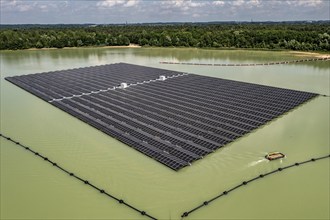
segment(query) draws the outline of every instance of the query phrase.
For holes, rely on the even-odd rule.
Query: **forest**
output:
[[[163,47],[186,47],[209,48],[233,48],[266,49],[281,50],[283,49],[305,51],[330,51],[330,28],[329,22],[324,23],[296,23],[271,24],[264,23],[222,24],[196,24],[192,23],[184,24],[164,24],[116,25],[49,25],[15,26],[5,25],[0,28],[0,50],[15,50],[33,48],[53,48],[76,47],[103,46],[120,46],[132,44],[137,44],[142,46]]]

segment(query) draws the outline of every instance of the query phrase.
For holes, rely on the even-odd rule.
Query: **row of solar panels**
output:
[[[48,90],[46,95],[50,96],[48,100],[77,95],[84,93],[88,93],[92,91],[104,90],[118,85],[123,82],[130,84],[133,83],[146,81],[152,79],[157,79],[160,75],[171,76],[179,73],[178,72],[166,71],[160,71],[157,69],[151,68],[143,72],[143,67],[138,66],[132,67],[132,65],[124,64],[114,64],[112,65],[107,65],[67,70],[21,76],[16,80],[18,80],[29,85],[33,85],[42,91]],[[135,69],[141,70],[136,72]],[[124,70],[125,74],[122,74]]]
[[[192,96],[206,103],[213,103],[218,106],[220,100],[221,105],[228,104],[231,108],[234,106],[240,106],[246,109],[256,110],[259,113],[272,116],[282,110],[286,111],[301,102],[302,99],[308,99],[315,96],[315,94],[291,90],[275,88],[252,84],[247,83],[250,87],[253,97],[248,93],[250,92],[242,91],[233,84],[231,90],[226,88],[220,83],[224,80],[213,79],[213,81],[218,82],[218,86],[209,86],[205,88],[201,88],[200,85],[201,80],[197,80],[196,84],[190,85],[187,79],[197,77],[191,73],[188,77],[179,77],[177,80],[166,85],[165,89],[176,94]],[[259,87],[265,88],[265,90],[258,91]],[[157,86],[162,87],[162,84],[157,84]],[[150,84],[149,86],[156,86],[155,84]],[[182,87],[186,88],[183,90],[179,89]],[[277,93],[273,92],[277,90]]]
[[[152,123],[148,119],[143,117],[143,116],[138,119],[137,114],[132,114],[131,117],[128,114],[127,110],[122,109],[118,108],[117,109],[113,106],[110,108],[104,107],[95,103],[95,100],[91,101],[81,98],[76,99],[68,101],[68,100],[62,102],[68,103],[75,104],[75,107],[80,106],[84,106],[90,110],[94,110],[101,114],[104,114],[104,116],[108,116],[112,118],[115,118],[120,121],[126,123],[124,124],[130,125],[142,132],[147,132],[154,137],[160,138],[165,141],[172,143],[183,148],[189,148],[192,152],[196,153],[205,152],[209,152],[208,147],[210,147],[210,143],[205,142],[205,148],[197,143],[194,143],[191,139],[187,144],[186,139],[177,136],[168,130],[162,130],[158,124]],[[195,138],[196,142],[200,139],[196,139]]]
[[[169,118],[167,112],[155,111],[147,105],[140,104],[140,105],[133,102],[126,102],[118,98],[113,94],[109,94],[108,96],[98,95],[94,98],[93,96],[89,97],[83,97],[86,99],[92,99],[93,101],[110,109],[120,109],[119,112],[123,114],[128,115],[132,118],[136,118],[148,124],[152,125],[161,129],[166,133],[171,133],[177,136],[186,140],[190,140],[208,148],[212,149],[216,149],[219,143],[222,144],[226,143],[231,139],[222,135],[218,133],[212,134],[211,132],[207,132],[202,124],[198,127],[194,125],[195,120],[187,118],[183,118],[182,116],[177,116],[173,114],[173,118]],[[210,127],[206,127],[207,130]],[[217,131],[221,131],[218,128]]]
[[[189,79],[194,79],[194,81],[186,80],[189,78],[183,79],[179,79],[174,83],[183,85],[183,80],[186,87],[194,90],[198,89],[199,93],[214,94],[222,94],[232,96],[238,96],[238,97],[253,101],[257,100],[265,104],[274,103],[286,105],[288,103],[284,100],[290,99],[292,101],[292,97],[295,96],[299,97],[300,96],[313,95],[310,93],[306,93],[298,91],[291,90],[265,86],[247,83],[243,86],[241,82],[227,80],[227,82],[222,79],[214,79],[207,77],[205,77],[207,80],[203,79],[204,77],[200,76],[191,74]],[[273,100],[275,95],[277,99]]]
[[[220,95],[215,98],[210,97],[201,95],[202,96],[195,95],[196,92],[190,92],[186,89],[182,90],[175,85],[174,86],[169,83],[163,86],[163,85],[158,83],[154,84],[146,85],[143,89],[149,91],[158,86],[158,94],[164,94],[168,97],[176,99],[179,99],[183,101],[187,101],[192,104],[205,106],[203,107],[208,108],[218,111],[222,111],[226,112],[227,111],[232,112],[232,111],[246,114],[254,116],[259,116],[259,118],[267,118],[265,119],[271,118],[274,114],[262,112],[258,109],[252,108],[250,111],[250,106],[242,105],[237,105],[236,102],[239,101],[224,95]]]
[[[264,122],[272,118],[278,114],[278,112],[283,112],[288,110],[295,106],[296,104],[301,102],[301,99],[309,98],[315,95],[307,93],[305,95],[297,94],[287,94],[284,96],[288,97],[285,105],[279,104],[275,102],[271,102],[263,106],[263,108],[258,108],[254,106],[258,103],[255,99],[253,103],[242,104],[241,101],[244,102],[244,97],[235,99],[228,96],[215,94],[214,98],[210,98],[210,95],[206,96],[200,96],[200,92],[196,93],[195,91],[188,92],[184,84],[183,86],[177,85],[170,85],[175,81],[170,81],[165,84],[160,83],[156,82],[156,83],[146,85],[143,87],[136,87],[131,89],[141,92],[149,92],[156,96],[156,95],[165,96],[169,99],[181,100],[188,103],[192,105],[202,106],[209,109],[208,112],[217,112],[215,111],[227,112],[227,113],[249,118],[256,121]],[[177,79],[182,81],[191,76],[191,75]],[[272,110],[265,113],[270,107]],[[281,98],[278,96],[273,96],[273,98]]]
[[[238,134],[242,134],[243,131],[247,130],[252,127],[238,122],[233,126],[229,123],[235,123],[235,121],[227,118],[221,117],[214,118],[206,117],[209,115],[205,111],[203,116],[201,113],[196,113],[191,110],[179,105],[174,102],[169,102],[163,103],[154,99],[150,96],[143,96],[133,91],[125,91],[125,93],[121,91],[115,91],[129,100],[126,102],[131,102],[137,105],[142,105],[144,109],[148,109],[148,107],[153,111],[159,112],[161,115],[165,116],[169,119],[179,120],[183,120],[185,123],[198,124],[197,127],[204,129],[212,129],[212,127],[217,128],[216,133],[228,136]],[[238,126],[239,123],[242,126]],[[244,129],[238,129],[243,128]]]
[[[154,101],[165,105],[169,103],[175,103],[177,108],[184,111],[188,111],[195,114],[202,115],[206,117],[216,119],[214,120],[219,120],[220,117],[230,118],[234,121],[239,121],[246,124],[250,125],[254,125],[256,126],[265,121],[263,118],[259,118],[255,116],[246,114],[241,112],[236,112],[228,108],[218,108],[222,110],[221,111],[213,109],[214,108],[209,108],[204,105],[194,103],[194,99],[187,99],[183,100],[179,95],[172,97],[164,91],[160,89],[151,89],[138,87],[134,87],[130,91],[138,93],[142,97],[150,97],[150,100],[154,100]]]
[[[128,124],[127,125],[128,120],[121,121],[111,116],[106,116],[95,110],[86,108],[70,100],[65,100],[52,103],[54,105],[83,121],[87,123],[109,135],[134,148],[152,158],[175,170],[177,170],[190,164],[186,161],[192,161],[200,157],[177,146],[174,146],[167,142],[155,137],[151,137],[151,135]],[[172,156],[173,152],[176,156]]]

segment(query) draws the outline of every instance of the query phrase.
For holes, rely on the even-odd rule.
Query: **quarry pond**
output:
[[[1,133],[12,138],[42,154],[79,176],[88,180],[111,194],[159,219],[181,219],[182,214],[244,181],[273,170],[313,158],[329,155],[330,111],[329,107],[330,84],[330,61],[289,62],[297,60],[315,58],[314,54],[279,51],[219,50],[168,48],[75,48],[71,49],[9,51],[0,51],[1,83]],[[103,133],[5,80],[4,77],[116,63],[120,62],[134,64],[245,82],[321,94],[316,97],[221,148],[188,166],[176,172]],[[1,137],[1,173],[1,219],[149,219],[143,215],[103,195],[50,165],[7,140]],[[190,214],[186,219],[303,219],[329,219],[329,158],[295,167],[253,182],[233,192]],[[273,161],[265,160],[265,154],[276,151],[286,154],[285,158]],[[288,61],[288,64],[250,66],[246,64],[265,64]],[[197,65],[186,65],[182,63],[209,64],[224,64],[219,66]],[[161,62],[181,63],[181,64],[165,64]]]

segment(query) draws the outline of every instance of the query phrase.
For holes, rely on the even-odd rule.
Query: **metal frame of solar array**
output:
[[[290,90],[191,74],[183,74],[178,72],[123,63],[115,64],[20,76],[8,77],[6,79],[59,108],[135,149],[175,170],[179,170],[184,167],[243,135],[281,115],[317,95],[312,93]],[[121,90],[118,85],[123,82],[128,83],[129,87]],[[168,77],[165,81],[156,80],[161,75]]]

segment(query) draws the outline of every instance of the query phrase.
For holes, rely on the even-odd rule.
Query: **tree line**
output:
[[[95,46],[111,46],[128,45],[131,43],[143,46],[170,47],[188,47],[211,48],[245,48],[268,49],[285,49],[307,51],[330,51],[330,27],[329,23],[311,24],[306,23],[292,24],[266,24],[247,23],[243,24],[186,24],[164,25],[157,24],[139,25],[104,25],[76,26],[64,27],[60,25],[54,26],[45,26],[13,28],[9,26],[0,29],[0,49],[4,50],[8,49],[13,50],[33,48],[55,48],[72,47]]]

